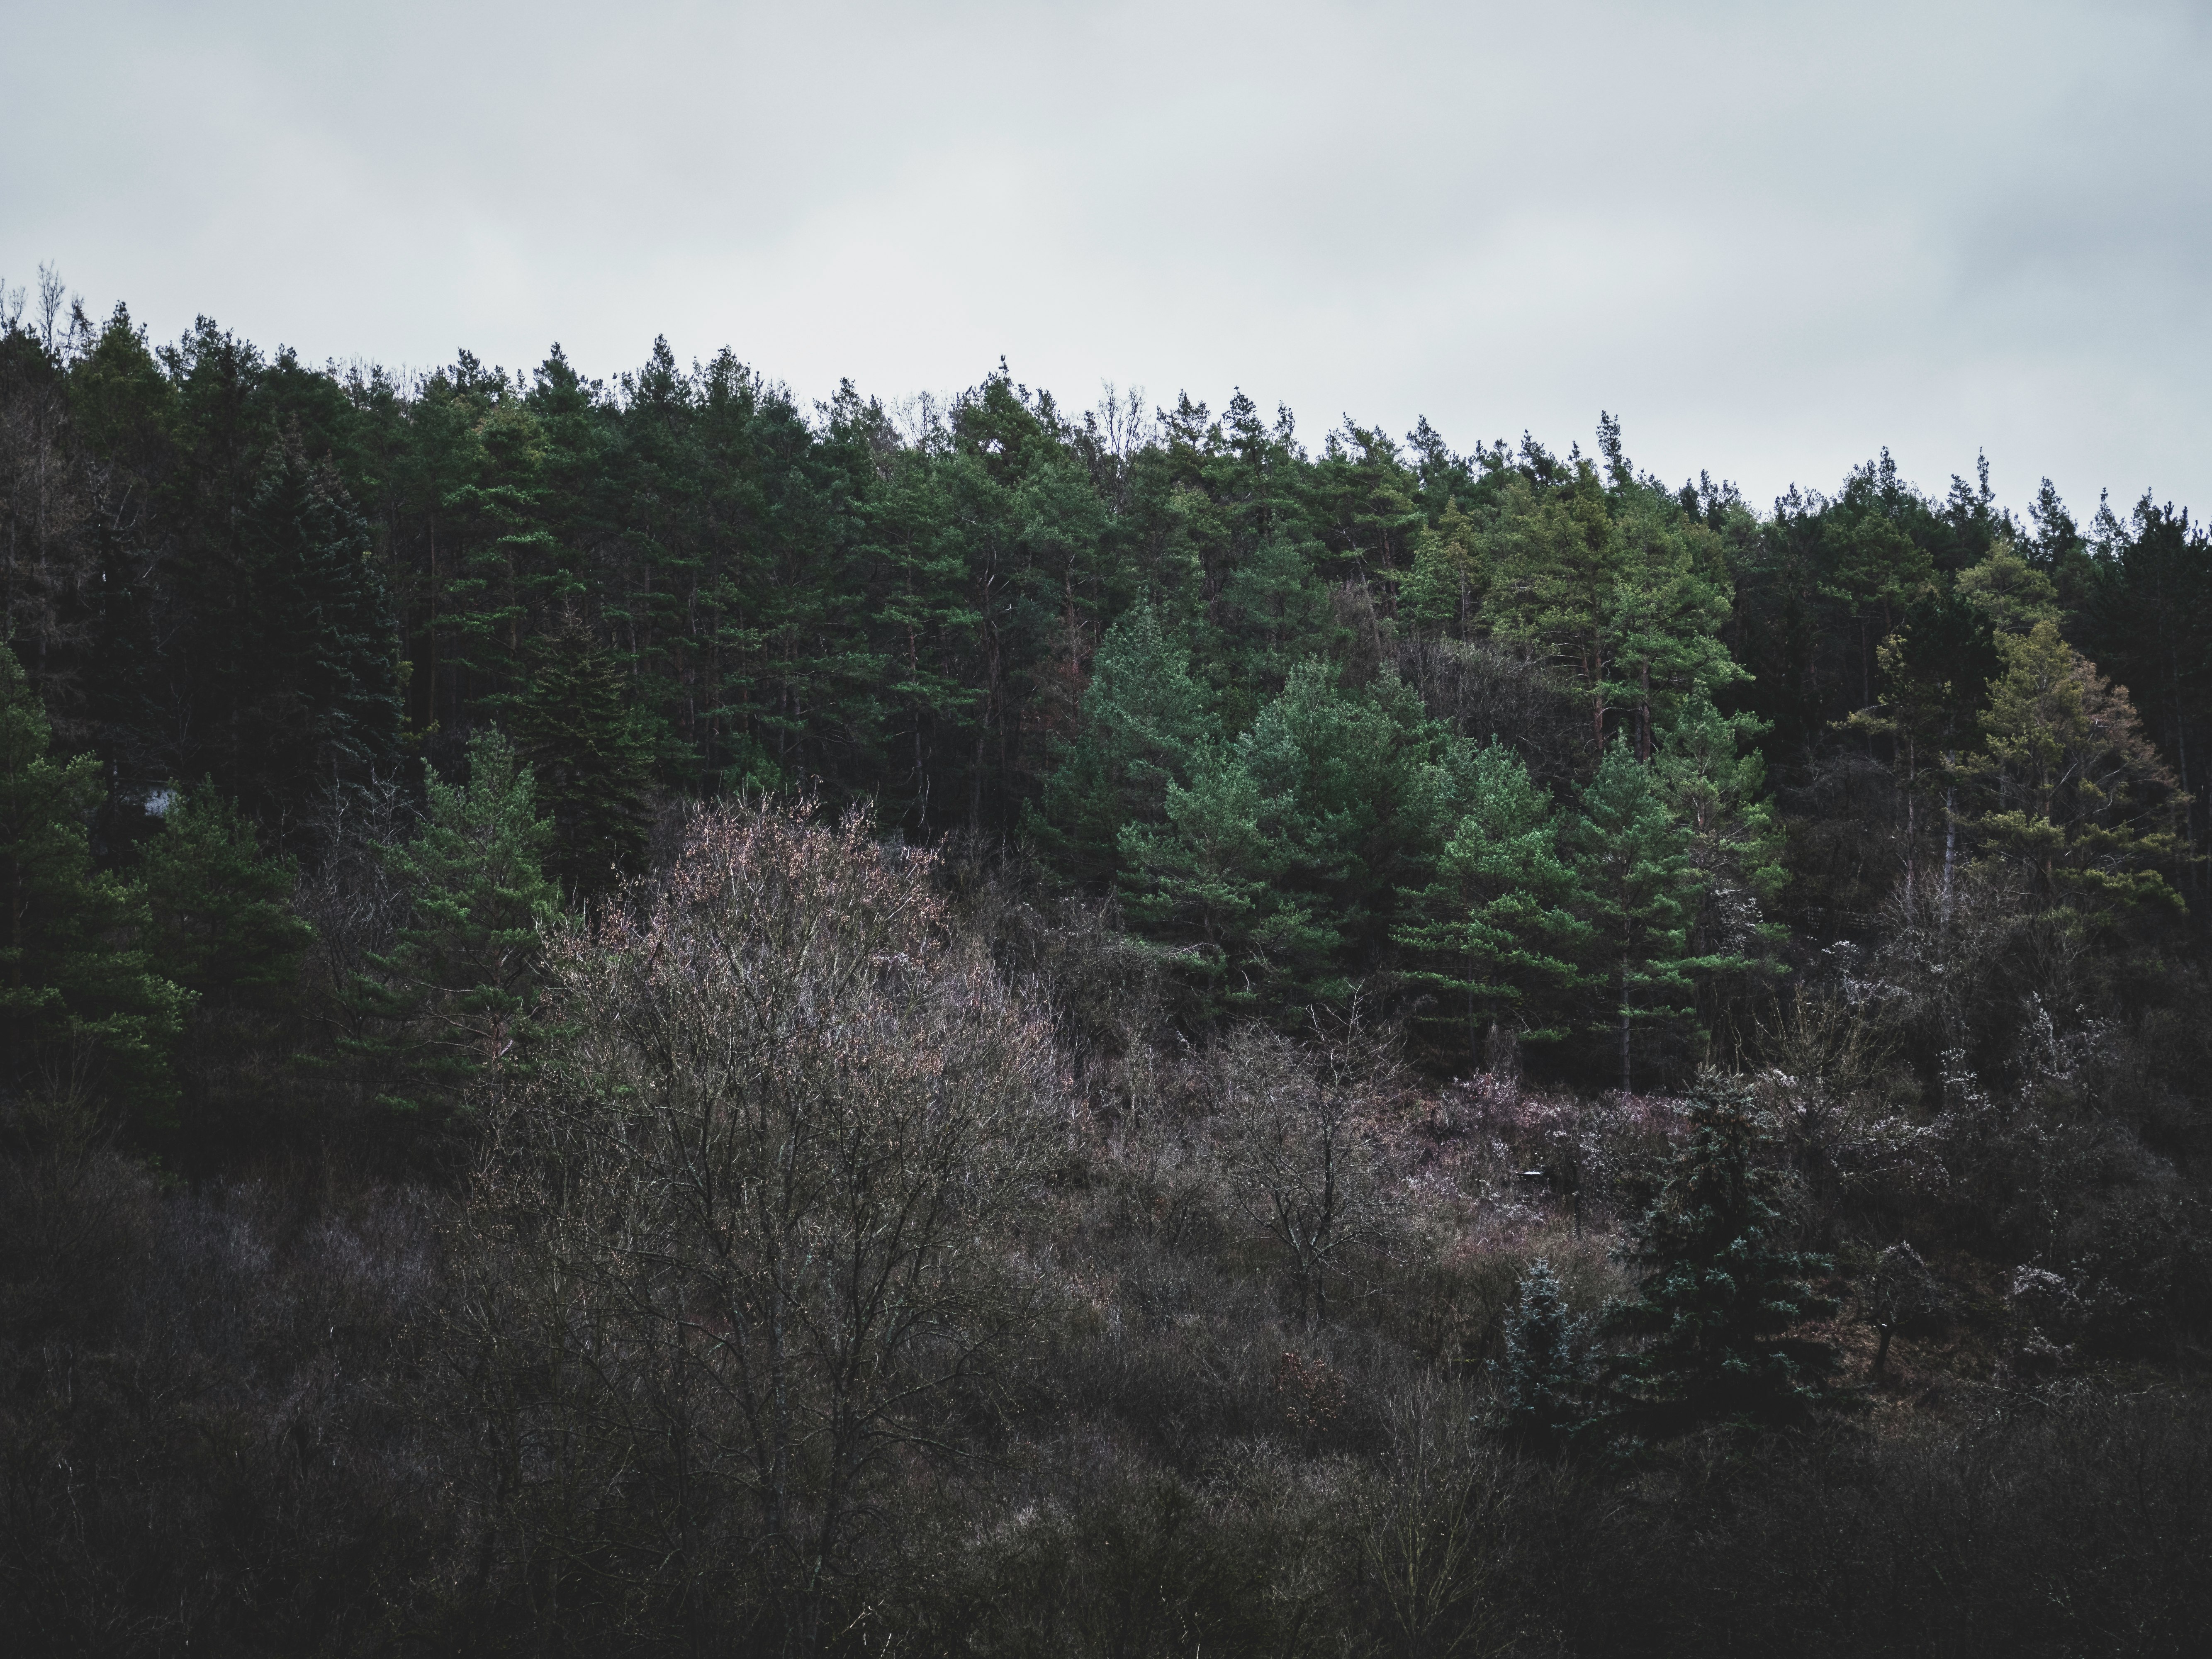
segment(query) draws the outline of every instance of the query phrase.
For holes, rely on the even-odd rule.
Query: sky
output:
[[[0,98],[11,143],[0,178],[0,283],[33,289],[44,262],[100,313],[120,300],[160,339],[206,314],[264,347],[422,370],[466,349],[510,369],[535,366],[556,340],[581,370],[611,380],[665,335],[681,362],[726,347],[808,402],[848,379],[885,401],[974,386],[998,363],[1078,409],[1118,387],[1291,408],[1310,445],[1347,418],[1401,434],[1425,415],[1456,449],[1529,431],[1556,449],[1590,441],[1601,408],[1622,419],[1631,460],[1672,482],[1708,470],[1763,507],[1791,483],[1826,489],[1887,445],[1906,477],[1938,493],[1985,452],[2000,499],[2021,507],[2047,475],[2084,519],[2103,489],[2212,509],[2212,128],[2199,110],[2212,60],[2212,1],[2097,3],[0,3]]]

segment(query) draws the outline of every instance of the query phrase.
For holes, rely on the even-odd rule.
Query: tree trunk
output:
[[[1620,1087],[1624,1095],[1632,1091],[1631,1052],[1631,1008],[1626,977],[1626,967],[1624,963],[1622,988],[1619,1016],[1619,1040],[1620,1066]]]

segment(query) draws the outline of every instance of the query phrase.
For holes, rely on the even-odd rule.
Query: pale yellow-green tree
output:
[[[2063,639],[2055,623],[2047,619],[1997,641],[2004,668],[1993,683],[1981,725],[1985,747],[1965,765],[1984,805],[1974,824],[1990,852],[2023,865],[2045,896],[2130,904],[2149,901],[2177,905],[2181,902],[2164,872],[2184,855],[2178,831],[2183,798],[2176,779],[2144,734],[2130,698]]]

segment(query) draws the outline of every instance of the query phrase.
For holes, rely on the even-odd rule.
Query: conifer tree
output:
[[[1189,672],[1189,651],[1170,638],[1149,595],[1110,625],[1098,647],[1081,704],[1082,730],[1045,782],[1042,817],[1031,826],[1035,836],[1076,879],[1095,881],[1112,876],[1119,863],[1118,841],[1124,825],[1156,823],[1163,814],[1170,786],[1191,782],[1194,757],[1212,731],[1202,690]]]
[[[1555,1449],[1591,1414],[1587,1395],[1592,1369],[1588,1348],[1589,1321],[1571,1314],[1563,1298],[1559,1280],[1546,1258],[1537,1257],[1521,1277],[1516,1307],[1505,1323],[1504,1358],[1496,1364],[1502,1391],[1497,1426],[1508,1436],[1538,1449]]]
[[[1830,1344],[1791,1334],[1804,1322],[1833,1311],[1835,1304],[1814,1291],[1809,1279],[1830,1270],[1826,1259],[1785,1248],[1785,1223],[1778,1205],[1779,1177],[1761,1162],[1747,1090],[1710,1074],[1700,1079],[1689,1101],[1692,1131],[1653,1204],[1633,1230],[1626,1259],[1644,1274],[1638,1295],[1606,1310],[1604,1332],[1642,1339],[1642,1346],[1615,1360],[1611,1368],[1615,1411],[1629,1427],[1670,1431],[1711,1420],[1765,1424],[1787,1421],[1829,1397],[1826,1379],[1837,1362]]]
[[[2151,901],[2179,908],[2181,901],[2161,868],[2183,860],[2179,781],[2142,732],[2129,696],[2070,647],[2048,618],[1996,642],[2004,669],[1990,687],[1990,702],[1981,719],[1985,751],[1967,763],[1966,773],[1978,786],[1987,808],[1973,822],[1986,843],[2028,870],[2043,894],[2084,903],[2129,905]]]
[[[152,960],[161,974],[201,999],[200,1006],[228,994],[286,994],[296,987],[299,964],[314,932],[289,906],[295,873],[288,860],[264,854],[252,825],[237,806],[204,779],[199,787],[178,797],[162,815],[161,832],[145,846],[143,878],[151,920],[149,944]]]
[[[1558,817],[1549,797],[1514,751],[1494,741],[1475,754],[1463,787],[1457,826],[1437,857],[1434,881],[1404,897],[1410,920],[1394,931],[1393,939],[1413,954],[1413,982],[1435,992],[1442,1006],[1431,1022],[1460,1030],[1465,1051],[1480,1060],[1488,1036],[1509,1022],[1521,1036],[1547,1040],[1563,1036],[1564,999],[1582,978],[1574,963],[1591,929],[1575,913],[1588,904],[1576,870],[1560,853]]]
[[[517,750],[529,764],[551,821],[554,834],[546,866],[568,893],[593,896],[635,869],[644,850],[654,749],[645,722],[629,702],[623,675],[580,619],[570,613],[552,633],[530,641],[530,688],[512,710]]]
[[[1168,787],[1163,826],[1130,825],[1122,838],[1130,914],[1158,935],[1192,940],[1194,925],[1215,969],[1233,967],[1238,995],[1284,1006],[1339,1002],[1351,994],[1357,960],[1386,941],[1398,895],[1434,854],[1449,822],[1466,748],[1423,713],[1418,696],[1391,674],[1356,694],[1338,688],[1334,666],[1316,659],[1296,667],[1284,690],[1234,744],[1206,747],[1194,763],[1192,784]]]
[[[412,913],[392,953],[371,957],[371,972],[357,980],[349,994],[357,1012],[383,1024],[383,1036],[349,1045],[389,1073],[386,1103],[409,1111],[461,1107],[475,1090],[498,1093],[527,1059],[540,923],[557,911],[560,896],[544,868],[553,826],[538,816],[532,773],[501,732],[487,727],[468,744],[469,778],[463,785],[429,781],[428,814],[413,841],[380,849],[387,869],[410,899]]]
[[[336,779],[354,782],[392,769],[398,752],[400,713],[394,658],[395,624],[389,596],[369,555],[368,530],[333,474],[308,465],[295,437],[274,448],[240,531],[244,562],[236,615],[203,620],[229,632],[220,650],[232,671],[216,684],[217,701],[204,713],[221,721],[224,782],[250,810],[273,828],[293,816],[309,794]]]
[[[281,1078],[282,1062],[269,1051],[282,1040],[286,1016],[296,1006],[301,965],[314,931],[290,908],[295,873],[288,860],[264,855],[249,818],[207,781],[168,806],[158,833],[145,847],[143,878],[150,921],[148,949],[154,969],[193,997],[180,1054],[191,1133],[218,1132],[256,1104],[265,1105]]]
[[[1474,536],[1468,515],[1453,504],[1448,507],[1437,528],[1421,532],[1416,539],[1413,566],[1400,584],[1398,613],[1401,622],[1417,630],[1457,631],[1480,601],[1485,584],[1481,564],[1472,550]]]
[[[1698,882],[1684,827],[1662,799],[1650,770],[1637,763],[1624,738],[1616,737],[1582,797],[1582,811],[1569,830],[1572,856],[1588,900],[1593,977],[1612,988],[1611,1021],[1619,1051],[1620,1088],[1632,1087],[1632,1043],[1635,1026],[1680,1016],[1690,1005],[1690,969],[1702,964],[1690,954],[1689,931]]]
[[[1323,550],[1313,543],[1279,532],[1260,541],[1228,575],[1212,611],[1216,618],[1215,670],[1224,723],[1231,732],[1247,726],[1267,698],[1279,691],[1297,664],[1333,645],[1339,634],[1325,586],[1316,572]]]
[[[93,869],[88,823],[104,793],[97,759],[86,755],[62,763],[50,757],[51,725],[12,650],[0,645],[0,899],[7,907],[5,931],[0,933],[0,1090],[12,1096],[73,1097],[114,1103],[132,1113],[142,1127],[166,1127],[175,1091],[169,1060],[188,995],[149,967],[143,943],[148,921],[143,893]]]

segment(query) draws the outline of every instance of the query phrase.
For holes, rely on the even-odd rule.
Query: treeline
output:
[[[168,801],[210,784],[272,854],[326,860],[345,793],[463,777],[471,734],[496,725],[514,741],[555,827],[545,866],[572,899],[641,868],[657,807],[755,787],[871,801],[885,831],[922,844],[958,832],[1025,846],[1063,881],[1120,896],[1127,925],[1175,956],[1193,1020],[1381,998],[1447,1073],[1532,1042],[1536,1063],[1593,1080],[1677,1079],[1713,1043],[1739,1043],[1804,941],[1872,940],[1886,903],[1954,905],[1962,870],[2008,872],[2024,912],[2063,912],[2107,964],[2193,951],[2201,915],[2212,618],[2204,536],[2152,497],[2081,529],[2046,483],[2022,525],[1978,480],[1925,498],[1882,457],[1826,497],[1793,491],[1764,517],[1708,477],[1675,489],[1634,470],[1609,416],[1591,455],[1497,441],[1457,454],[1425,422],[1402,442],[1349,422],[1312,450],[1240,392],[1218,416],[1187,397],[1150,416],[1132,396],[1077,416],[998,372],[966,395],[890,409],[847,387],[811,412],[727,353],[684,372],[665,347],[611,386],[583,379],[558,350],[527,376],[459,362],[414,380],[269,358],[205,319],[174,345],[154,345],[121,309],[96,325],[49,279],[28,326],[17,310],[0,348],[5,632],[66,753],[99,763],[98,862],[128,870]],[[1991,1062],[2020,1030],[1996,1016],[1987,1028],[1929,1034],[1920,1062],[1960,1042]]]

